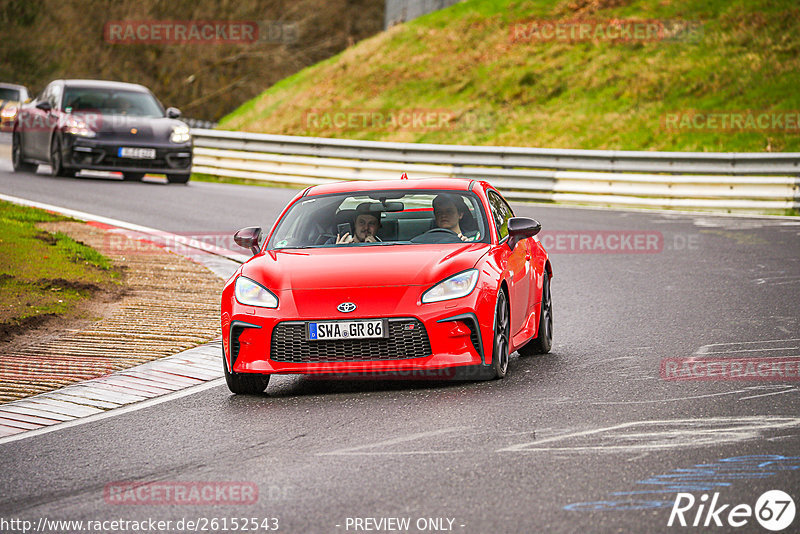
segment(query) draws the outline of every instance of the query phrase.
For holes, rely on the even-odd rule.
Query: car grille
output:
[[[91,152],[91,162],[93,165],[113,168],[140,168],[155,169],[174,170],[188,169],[191,164],[191,150],[183,150],[180,152],[168,152],[164,153],[158,149],[156,159],[144,159],[120,158],[116,156],[118,147],[109,148],[95,149]],[[72,157],[81,157],[86,153],[79,153]],[[188,157],[179,157],[184,153]]]
[[[306,322],[283,322],[276,325],[272,335],[270,359],[274,361],[294,363],[347,362],[397,360],[426,357],[432,354],[428,336],[423,324],[419,320],[411,318],[388,319],[389,337],[376,339],[356,339],[321,341],[306,341]]]
[[[112,167],[127,168],[142,168],[165,169],[170,168],[164,158],[148,159],[142,159],[120,158],[110,154],[111,153],[107,153],[95,163],[95,164]]]

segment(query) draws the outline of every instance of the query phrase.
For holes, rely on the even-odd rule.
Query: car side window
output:
[[[509,205],[496,193],[493,191],[488,191],[488,197],[492,214],[499,237],[499,241],[508,236],[508,219],[514,216],[513,212]]]
[[[51,86],[50,92],[49,101],[54,109],[58,109],[61,95],[61,87],[57,85]]]
[[[48,99],[51,87],[50,85],[46,86],[42,91],[36,98],[37,103],[47,101]]]
[[[55,90],[57,88],[54,84],[49,84],[37,98],[37,102],[48,102],[54,110],[56,106]]]

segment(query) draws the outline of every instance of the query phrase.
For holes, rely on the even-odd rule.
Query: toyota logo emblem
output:
[[[337,308],[340,312],[345,313],[353,312],[356,308],[355,304],[351,302],[343,302],[337,306]]]

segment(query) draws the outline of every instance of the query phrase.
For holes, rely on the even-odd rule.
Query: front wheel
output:
[[[552,301],[549,276],[545,271],[543,278],[543,284],[539,324],[537,337],[528,343],[518,351],[521,355],[526,356],[537,354],[544,354],[550,352],[552,347],[553,325],[553,316]]]
[[[56,136],[51,144],[50,164],[52,177],[74,177],[76,173],[76,170],[65,169],[63,165],[63,158],[60,139]]]
[[[502,289],[498,294],[495,316],[494,327],[494,338],[492,358],[492,362],[493,378],[504,378],[507,373],[509,361],[510,316],[509,312],[508,301],[504,291]]]
[[[177,183],[184,184],[189,181],[190,175],[188,174],[167,174],[166,176],[169,183]]]
[[[235,394],[256,395],[264,392],[268,386],[271,375],[258,374],[252,373],[234,373],[229,371],[223,347],[223,363],[224,373],[227,385],[230,391]]]
[[[12,160],[13,170],[16,172],[35,172],[38,165],[32,164],[25,161],[23,155],[22,151],[21,136],[19,132],[15,131],[12,137]]]

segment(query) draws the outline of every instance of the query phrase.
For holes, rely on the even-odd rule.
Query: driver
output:
[[[122,97],[116,97],[111,98],[108,104],[109,109],[115,114],[126,115],[130,114],[132,107],[131,103],[126,99]]]
[[[437,227],[449,230],[453,232],[463,241],[470,241],[474,239],[474,236],[471,237],[465,236],[460,227],[460,223],[464,216],[466,207],[463,203],[456,200],[453,195],[445,194],[440,194],[433,199],[433,209],[435,220]]]
[[[354,226],[355,228],[353,236],[348,232],[343,235],[337,235],[336,244],[363,243],[371,243],[380,241],[376,234],[381,225],[380,220],[377,214],[370,212],[362,212],[357,214]],[[361,209],[356,211],[362,211]]]

